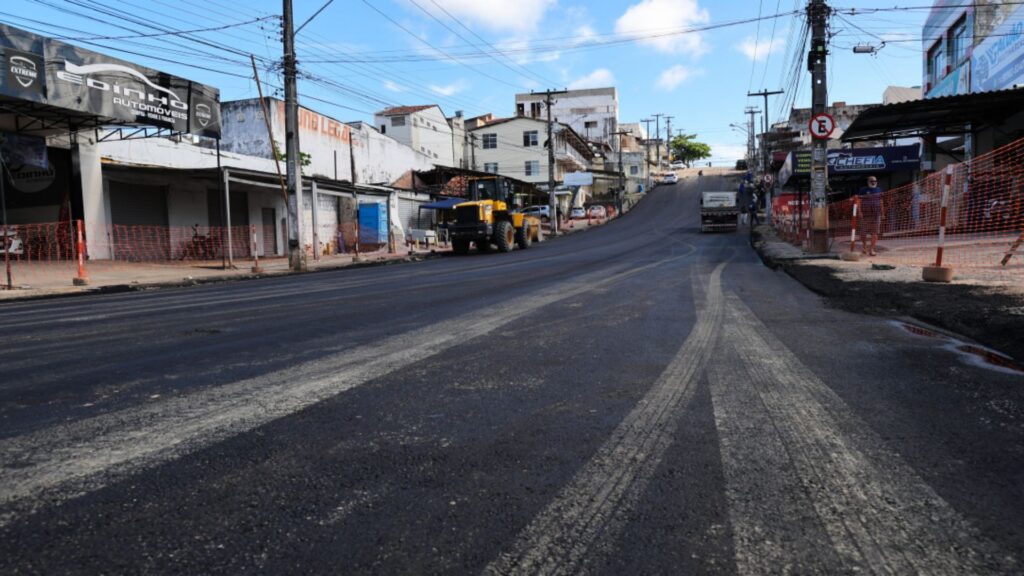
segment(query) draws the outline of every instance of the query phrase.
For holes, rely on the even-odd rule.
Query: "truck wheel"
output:
[[[494,242],[497,246],[500,252],[508,252],[513,249],[515,240],[515,231],[510,222],[504,220],[497,223],[494,233]]]
[[[528,223],[524,223],[522,227],[515,231],[515,244],[521,249],[528,249],[532,242],[532,230]]]
[[[452,240],[452,249],[455,254],[463,255],[468,253],[470,244],[468,240],[461,239]]]

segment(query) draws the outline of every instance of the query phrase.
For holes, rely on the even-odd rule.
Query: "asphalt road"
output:
[[[0,305],[0,573],[159,573],[498,574],[1021,573],[1024,556],[1024,378],[970,362],[941,339],[910,333],[896,321],[832,310],[784,274],[763,267],[742,233],[700,235],[697,188],[734,186],[709,178],[656,189],[635,210],[609,225],[511,253],[441,258],[420,263],[139,293]]]

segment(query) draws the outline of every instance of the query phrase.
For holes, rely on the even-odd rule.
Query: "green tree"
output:
[[[711,156],[711,147],[707,144],[695,140],[697,134],[682,134],[673,138],[670,142],[670,148],[673,156],[676,160],[684,162],[688,167],[694,162]]]
[[[311,164],[311,155],[305,152],[299,152],[300,168],[303,176],[306,175],[304,169]],[[273,140],[274,155],[275,154],[277,160],[284,162],[286,161],[286,154],[282,151],[278,142]]]

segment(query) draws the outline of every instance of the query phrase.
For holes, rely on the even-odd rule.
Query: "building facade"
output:
[[[934,3],[932,11],[923,28],[923,85],[926,98],[1001,90],[1024,84],[1024,5],[993,0],[978,0],[972,3],[964,3],[953,0],[939,0]]]
[[[547,122],[531,118],[518,117],[496,121],[471,130],[475,147],[476,169],[512,177],[531,183],[546,184],[548,180]],[[572,128],[564,124],[557,124],[553,127],[555,159],[555,180],[560,183],[567,172],[586,171],[590,166],[593,155],[589,147]]]
[[[574,131],[588,141],[601,142],[617,150],[618,143],[614,133],[619,131],[619,110],[617,90],[615,87],[573,90],[554,96],[551,111],[552,120],[571,126]],[[542,119],[548,119],[544,93],[523,93],[515,95],[516,105],[515,116]]]
[[[420,105],[418,106],[403,106],[389,108],[375,114],[374,122],[381,134],[389,136],[431,159],[435,164],[457,168],[462,157],[462,139],[457,143],[453,129],[454,123],[450,123],[438,105]],[[461,117],[457,123],[461,125]]]

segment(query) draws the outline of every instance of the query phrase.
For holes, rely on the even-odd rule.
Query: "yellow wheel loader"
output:
[[[511,201],[513,197],[510,182],[500,176],[475,178],[468,181],[468,195],[471,200],[454,206],[456,221],[448,226],[453,249],[456,254],[466,254],[473,243],[480,252],[490,252],[494,246],[499,252],[509,252],[515,248],[526,249],[534,242],[542,240],[541,223],[539,219],[519,212]]]

